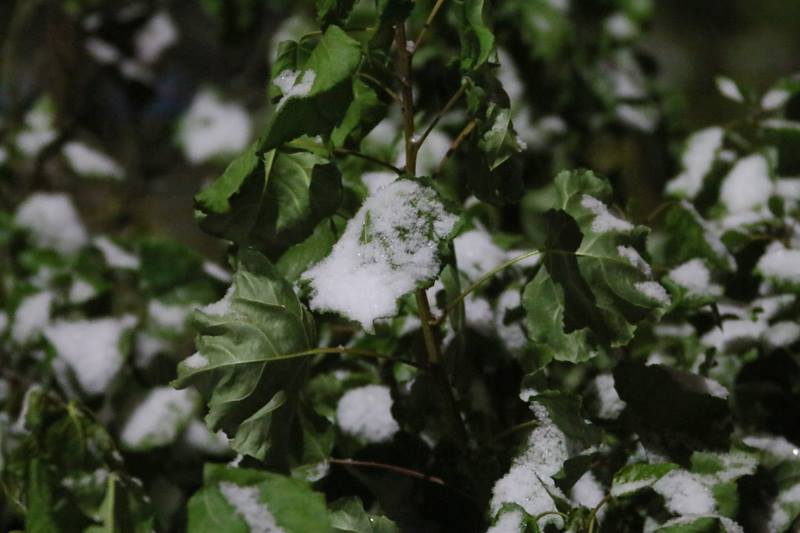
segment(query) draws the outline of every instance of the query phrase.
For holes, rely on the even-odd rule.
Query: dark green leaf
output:
[[[336,533],[400,533],[399,527],[386,517],[378,515],[373,515],[369,514],[365,511],[361,502],[358,498],[352,497],[345,499],[336,501],[331,506],[331,521],[333,529]]]

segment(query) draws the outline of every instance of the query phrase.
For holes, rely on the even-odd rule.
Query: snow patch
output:
[[[274,517],[262,500],[261,493],[257,486],[242,486],[229,482],[220,482],[219,488],[224,497],[234,508],[247,524],[251,533],[284,533],[283,529],[279,527]]]
[[[772,192],[772,184],[769,174],[769,165],[767,159],[762,154],[755,154],[739,160],[733,168],[723,180],[720,191],[720,199],[725,205],[730,213],[748,211],[766,204]]]
[[[63,254],[72,254],[85,245],[88,239],[86,231],[71,200],[65,193],[44,193],[40,192],[30,195],[18,208],[15,215],[15,222],[18,226],[28,230],[31,234],[33,241],[38,247],[52,249]]]
[[[597,233],[616,232],[627,232],[633,230],[633,225],[630,223],[617,217],[611,213],[603,202],[589,195],[584,194],[581,201],[581,206],[592,212],[595,216],[592,222],[592,230]]]
[[[695,258],[683,263],[669,272],[668,277],[678,285],[685,289],[690,296],[701,297],[718,297],[722,295],[722,287],[711,282],[711,275],[710,271],[702,259]]]
[[[49,322],[52,303],[54,298],[54,294],[48,291],[43,291],[27,297],[21,301],[14,314],[14,321],[11,333],[13,340],[19,344],[23,344],[32,341],[45,327]]]
[[[666,306],[670,304],[670,299],[665,289],[658,282],[652,281],[634,282],[634,287],[640,292],[652,300]]]
[[[164,12],[159,12],[150,18],[146,24],[136,33],[135,40],[135,45],[138,59],[143,62],[149,64],[156,62],[165,50],[175,44],[178,39],[178,31],[172,19],[168,13]]]
[[[478,228],[463,233],[455,238],[453,242],[455,248],[458,267],[469,279],[475,280],[507,260],[507,253],[493,242],[489,233],[484,228]]]
[[[336,412],[336,420],[341,430],[345,433],[372,443],[389,441],[400,428],[391,414],[392,400],[389,388],[383,385],[367,385],[349,390],[339,400]]]
[[[140,266],[140,261],[138,257],[133,254],[128,252],[119,246],[106,236],[97,236],[92,241],[93,246],[97,248],[102,254],[107,265],[112,268],[137,270]]]
[[[714,127],[701,130],[693,134],[689,138],[681,159],[683,172],[667,184],[666,189],[667,193],[680,195],[691,199],[695,198],[702,188],[704,176],[711,170],[716,154],[722,146],[724,132],[722,128]]]
[[[234,103],[224,103],[213,91],[205,90],[197,93],[183,121],[179,135],[185,158],[194,164],[199,164],[220,156],[237,154],[246,148],[251,136],[252,126],[250,118],[243,107]]]
[[[187,424],[191,417],[195,407],[194,392],[188,389],[178,390],[168,387],[155,387],[139,402],[125,422],[120,433],[120,442],[125,448],[136,451],[162,446],[172,443]]]
[[[75,141],[71,141],[64,144],[62,152],[70,168],[78,175],[88,177],[121,179],[125,176],[123,169],[117,161],[81,142]]]

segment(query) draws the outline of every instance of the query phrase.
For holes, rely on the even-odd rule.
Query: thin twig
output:
[[[440,174],[445,165],[451,157],[458,149],[475,128],[477,126],[478,120],[474,118],[469,122],[456,138],[437,167],[435,173],[436,175]]]
[[[421,136],[415,140],[418,149],[424,142],[446,113],[450,111],[452,108],[465,93],[467,86],[464,82],[460,87],[456,93],[452,96],[441,110],[437,113],[428,127]]]
[[[530,420],[515,425],[497,434],[492,440],[494,441],[501,440],[519,431],[526,429],[530,427],[535,427],[540,426],[541,422],[537,420]]]
[[[402,104],[402,99],[395,91],[388,87],[384,84],[378,79],[366,73],[362,72],[360,76],[370,81],[378,86],[397,102]]]
[[[343,155],[357,157],[371,162],[391,170],[399,175],[403,174],[402,170],[388,162],[356,150],[341,148],[334,149],[334,153],[338,155]]]
[[[416,173],[416,158],[417,152],[414,140],[414,110],[412,84],[411,56],[406,46],[406,32],[404,23],[399,23],[396,28],[396,43],[398,58],[398,76],[402,81],[402,99],[401,103],[402,109],[405,140],[405,161],[406,172],[409,177],[414,177]]]
[[[420,33],[414,43],[413,48],[414,52],[418,49],[426,35],[426,34],[437,14],[444,4],[444,0],[437,0],[426,20],[423,27],[420,31]]]

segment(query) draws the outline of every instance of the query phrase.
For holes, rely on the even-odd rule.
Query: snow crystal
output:
[[[653,484],[653,489],[664,497],[666,506],[671,512],[682,515],[694,515],[711,514],[716,510],[716,504],[714,498],[709,488],[700,480],[698,475],[679,469],[670,472]]]
[[[31,341],[48,323],[50,316],[50,311],[53,299],[53,294],[48,291],[44,291],[29,296],[22,300],[15,312],[14,317],[14,323],[12,327],[12,337],[16,343],[22,344]]]
[[[545,512],[558,510],[550,493],[560,494],[552,479],[569,457],[567,437],[556,427],[543,407],[535,403],[532,407],[540,423],[529,435],[526,449],[515,458],[509,472],[495,483],[490,508],[491,514],[496,515],[505,503],[517,503],[529,514],[535,516]],[[549,523],[560,526],[564,523],[559,515],[547,515],[539,520],[540,528]]]
[[[178,38],[178,31],[172,19],[168,13],[164,12],[159,12],[150,18],[143,28],[136,33],[135,40],[135,45],[138,59],[145,63],[155,63],[165,50],[177,42]]]
[[[616,12],[604,21],[604,29],[610,36],[618,40],[629,40],[636,36],[638,32],[638,27],[634,21],[624,13],[620,12]]]
[[[97,293],[97,291],[93,285],[82,279],[75,279],[71,284],[68,298],[71,303],[80,304],[85,302],[94,297]]]
[[[617,217],[610,212],[605,204],[596,198],[584,194],[581,201],[581,206],[592,212],[595,216],[592,222],[592,230],[597,233],[616,232],[627,232],[633,230],[633,225],[628,222]]]
[[[120,53],[118,49],[106,41],[95,37],[89,37],[84,44],[85,48],[91,57],[101,64],[112,64],[116,62],[120,59]]]
[[[680,194],[689,198],[695,198],[702,188],[704,176],[710,171],[713,164],[715,155],[722,145],[724,131],[720,128],[714,127],[698,131],[689,137],[685,150],[682,156],[682,164],[683,172],[667,184],[666,191],[671,194]]]
[[[229,453],[231,450],[227,436],[221,430],[215,433],[211,431],[203,421],[198,419],[193,419],[187,427],[182,436],[182,442],[189,447],[202,453],[213,455],[220,455]]]
[[[448,237],[458,218],[445,211],[434,190],[409,180],[398,180],[379,190],[375,195],[368,197],[354,217],[349,221],[343,234],[328,257],[304,273],[303,277],[309,281],[312,291],[310,304],[313,309],[337,312],[361,323],[365,329],[371,330],[374,319],[395,315],[397,308],[397,299],[416,288],[418,283],[432,278],[437,274],[439,267],[437,248],[439,241]]]
[[[30,231],[34,242],[38,247],[52,249],[64,254],[71,254],[87,244],[87,233],[69,197],[62,193],[46,193],[38,192],[28,197],[18,208],[15,215],[15,224]]]
[[[369,195],[373,195],[377,193],[377,191],[391,183],[398,177],[393,171],[375,171],[373,172],[367,172],[362,175],[362,183],[366,186]]]
[[[155,387],[149,391],[143,399],[139,402],[125,422],[120,433],[120,442],[127,449],[138,450],[167,445],[172,443],[188,422],[194,410],[195,405],[194,396],[191,390],[177,390],[170,387]]]
[[[602,501],[605,496],[605,490],[595,477],[591,471],[587,471],[582,475],[571,489],[571,496],[574,501],[579,504],[590,509],[594,508]]]
[[[796,342],[800,337],[800,325],[792,321],[781,321],[770,326],[763,334],[763,339],[766,345],[773,349],[788,347]]]
[[[792,95],[789,91],[782,89],[771,89],[763,97],[761,101],[761,106],[764,111],[773,111],[783,106],[789,99]]]
[[[726,206],[729,212],[738,212],[751,210],[767,203],[772,191],[772,184],[769,174],[769,165],[766,158],[760,154],[754,154],[738,161],[733,168],[723,180],[720,191],[720,199]]]
[[[594,381],[594,386],[599,402],[598,417],[606,420],[616,419],[627,405],[619,396],[616,390],[613,375],[610,373],[598,374]]]
[[[71,169],[80,176],[93,177],[98,177],[120,179],[124,178],[124,172],[119,163],[106,155],[92,148],[84,143],[76,141],[71,141],[64,144],[62,151]]]
[[[250,139],[252,127],[248,114],[240,105],[232,103],[224,103],[213,91],[205,90],[197,94],[184,118],[180,133],[180,137],[185,157],[193,164],[203,163],[218,156],[238,153],[245,149]]]
[[[316,72],[312,70],[307,70],[300,72],[292,70],[283,70],[277,77],[274,82],[281,90],[283,95],[276,105],[276,111],[281,109],[290,98],[307,96],[310,92],[316,78]]]
[[[203,261],[203,269],[206,274],[210,277],[218,281],[225,283],[230,283],[231,279],[231,273],[219,265],[213,262],[209,261]]]
[[[722,295],[722,287],[716,284],[711,283],[711,275],[709,270],[702,259],[696,258],[683,263],[669,272],[669,278],[677,284],[687,290],[690,296],[706,297],[711,296],[716,297]]]
[[[198,369],[207,366],[209,362],[207,358],[198,352],[196,352],[187,358],[183,361],[183,365],[191,369]]]
[[[229,312],[231,303],[235,290],[235,285],[232,284],[227,290],[224,296],[216,302],[211,303],[199,308],[199,311],[210,316],[221,316],[225,315]]]
[[[173,330],[179,330],[183,328],[189,316],[194,309],[194,305],[179,305],[167,304],[155,299],[148,302],[148,307],[147,309],[149,317],[157,327]]]
[[[489,528],[485,533],[522,533],[522,528],[523,514],[518,510],[511,510],[503,513],[498,517],[494,525]]]
[[[663,305],[669,305],[670,299],[666,291],[658,282],[652,281],[634,282],[634,287],[640,292],[649,298]]]
[[[138,257],[128,252],[116,244],[109,238],[105,236],[97,236],[92,241],[93,246],[97,248],[102,254],[108,266],[113,268],[137,270],[140,266],[140,261]]]
[[[800,447],[792,443],[781,436],[759,436],[754,435],[745,437],[741,440],[748,446],[762,450],[780,459],[791,459],[795,460],[800,459]]]
[[[237,513],[243,517],[248,526],[251,533],[284,533],[283,529],[279,527],[274,517],[262,500],[261,493],[258,487],[254,486],[245,487],[229,482],[220,482],[219,487],[221,492],[228,502],[233,506]]]
[[[345,433],[370,442],[384,442],[390,440],[400,428],[391,414],[392,400],[389,388],[383,385],[367,385],[349,390],[339,400],[336,412],[336,420],[341,430]]]
[[[35,157],[43,148],[53,142],[56,138],[57,134],[54,128],[52,114],[46,106],[40,104],[36,106],[26,114],[23,129],[17,136],[15,141],[17,147],[26,157],[31,158]]]
[[[781,243],[776,242],[770,245],[764,254],[759,260],[757,264],[756,269],[762,276],[784,282],[795,284],[800,284],[800,250],[790,249],[785,248]]]
[[[736,102],[744,102],[744,97],[736,83],[732,79],[721,76],[716,78],[716,84],[720,94],[729,99]]]
[[[70,321],[60,320],[45,328],[44,333],[46,338],[54,347],[58,357],[64,361],[73,371],[81,388],[90,395],[97,395],[104,392],[122,368],[125,356],[121,349],[120,344],[123,334],[137,323],[135,317],[128,315],[118,318],[108,318]]]
[[[628,246],[621,245],[616,248],[619,255],[627,260],[633,266],[648,276],[652,275],[652,271],[650,266],[641,256],[635,248]]]
[[[507,260],[507,254],[493,242],[489,233],[483,227],[478,229],[470,230],[456,237],[453,242],[459,269],[471,280],[475,280]]]

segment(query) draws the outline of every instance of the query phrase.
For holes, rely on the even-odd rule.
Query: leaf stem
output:
[[[472,292],[499,272],[517,263],[526,259],[544,253],[540,250],[534,250],[515,257],[506,261],[484,274],[463,291],[452,301],[448,304],[437,319],[435,323],[439,323]]]
[[[441,110],[436,114],[428,127],[416,142],[418,148],[421,146],[446,113],[450,111],[452,108],[465,93],[467,85],[462,83],[462,84],[456,93],[452,96]]]
[[[597,522],[597,516],[601,508],[611,499],[611,494],[607,494],[592,510],[590,516],[588,529],[588,533],[594,533]]]
[[[538,427],[541,423],[537,420],[528,420],[528,421],[517,424],[497,434],[492,440],[494,441],[501,440],[517,432],[518,431],[526,429],[530,427]]]
[[[334,148],[334,153],[338,155],[343,155],[357,157],[381,166],[401,175],[402,175],[404,171],[388,162],[356,150],[344,148]]]
[[[427,32],[431,26],[433,21],[444,4],[444,0],[437,0],[427,18],[417,38],[414,43],[414,52],[418,49],[426,35]]]
[[[382,82],[378,79],[371,75],[363,72],[359,74],[363,78],[373,83],[385,92],[396,101],[399,103],[403,103],[401,97],[393,90],[387,86]]]
[[[445,165],[460,146],[477,126],[478,122],[477,118],[473,118],[462,130],[455,139],[445,155],[438,165],[435,172],[436,175],[440,174]]]

